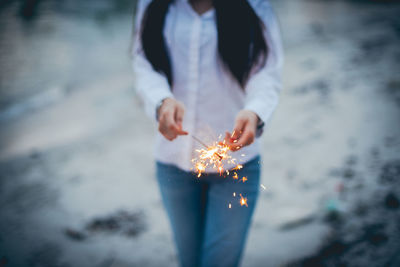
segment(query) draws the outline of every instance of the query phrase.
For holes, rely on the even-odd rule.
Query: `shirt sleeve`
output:
[[[281,74],[283,63],[283,50],[278,22],[271,7],[267,1],[258,1],[259,4],[253,7],[258,14],[265,26],[263,32],[268,48],[268,53],[265,65],[255,73],[251,75],[245,87],[245,109],[255,112],[261,120],[261,122],[267,124],[277,106],[282,85],[281,82]]]
[[[167,78],[159,72],[155,71],[150,63],[147,59],[142,48],[140,34],[141,24],[143,15],[147,6],[152,1],[146,0],[139,0],[137,6],[136,10],[134,36],[132,55],[132,61],[134,77],[134,85],[137,93],[144,103],[144,107],[147,115],[154,119],[156,118],[156,112],[157,106],[164,98],[173,97]]]

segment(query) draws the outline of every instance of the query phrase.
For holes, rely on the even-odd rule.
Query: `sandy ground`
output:
[[[25,21],[14,15],[18,7],[15,3],[2,9],[1,43],[0,166],[0,266],[62,266],[178,266],[171,234],[154,177],[152,145],[156,127],[145,115],[134,92],[128,52],[132,17],[118,10],[109,15],[110,6],[101,1],[97,10],[79,15],[67,2],[62,7],[44,1],[41,7],[44,11],[33,21]],[[272,1],[281,22],[286,53],[283,90],[279,107],[263,138],[262,183],[267,187],[261,193],[241,266],[298,266],[310,259],[316,262],[362,266],[361,258],[367,259],[370,267],[400,263],[396,253],[400,247],[399,207],[400,149],[400,35],[399,4],[356,1],[287,1]],[[323,249],[339,239],[345,249],[334,255]],[[357,234],[356,229],[364,229],[373,236]],[[61,7],[61,13],[47,11]]]

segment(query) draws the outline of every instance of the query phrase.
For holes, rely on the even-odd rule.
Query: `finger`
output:
[[[175,132],[177,130],[178,126],[176,125],[175,118],[175,111],[174,111],[166,114],[165,120],[166,126],[167,124],[168,131]]]
[[[225,144],[229,146],[231,150],[235,151],[237,145],[236,145],[238,141],[237,139],[233,139],[232,137],[234,133],[230,134],[232,133],[227,132],[225,138]]]
[[[238,139],[240,139],[244,129],[246,125],[246,120],[242,119],[243,118],[238,118],[237,120],[236,118],[234,129],[232,133],[226,132],[226,137],[225,137],[227,145],[229,145],[231,150],[235,151],[236,150],[238,149],[237,146]]]
[[[175,111],[175,121],[177,133],[179,135],[186,135],[189,133],[185,131],[183,130],[182,129],[182,125],[184,113],[184,109],[181,107],[177,107],[177,109]]]
[[[178,134],[179,135],[185,135],[189,134],[187,132],[182,130],[182,126],[177,124],[175,120],[175,115],[172,113],[168,113],[166,116],[165,120],[167,121],[165,123],[167,127],[165,134],[169,137],[167,139],[172,140],[176,138]]]
[[[163,115],[162,120],[160,120],[160,130],[163,135],[169,140],[172,140],[176,138],[178,129],[177,125],[175,124],[174,113],[172,112],[165,112]]]
[[[236,150],[237,150],[243,147],[244,146],[251,145],[249,144],[253,143],[255,136],[254,132],[249,128],[251,127],[246,127],[242,135],[235,144],[234,146]]]
[[[160,127],[159,130],[164,137],[170,141],[174,140],[176,138],[176,134],[172,132],[169,130],[168,129],[168,128],[164,126],[165,127]]]
[[[188,135],[188,132],[180,129],[178,129],[177,134],[180,135]]]
[[[168,125],[164,124],[161,126],[160,124],[159,129],[159,130],[163,135],[165,138],[171,141],[177,137],[177,135],[188,135],[188,132],[182,130],[176,127],[176,125]]]
[[[225,138],[224,139],[227,144],[231,142],[230,138],[231,140],[231,133],[230,132],[226,132],[225,134]]]
[[[177,124],[181,124],[183,120],[184,114],[184,109],[182,107],[178,106],[175,109],[175,121]]]
[[[168,140],[171,141],[175,139],[176,138],[176,134],[171,133],[164,129],[160,129],[161,134]]]
[[[237,139],[240,138],[241,134],[242,134],[243,130],[245,127],[247,121],[245,119],[239,118],[237,120],[236,118],[234,129],[231,135],[231,137],[232,141]]]

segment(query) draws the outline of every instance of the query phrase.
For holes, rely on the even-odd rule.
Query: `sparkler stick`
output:
[[[191,134],[191,137],[202,145],[207,149],[209,148],[207,145],[195,136]]]
[[[209,150],[209,146],[208,146],[203,142],[202,141],[192,134],[191,133],[191,137],[202,145],[208,150]],[[219,154],[216,152],[214,154],[219,157],[219,158],[221,161],[223,157]]]

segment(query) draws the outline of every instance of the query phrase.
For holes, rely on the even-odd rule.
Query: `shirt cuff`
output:
[[[251,96],[251,92],[247,97],[247,100],[245,104],[244,109],[252,111],[257,114],[261,121],[266,124],[268,123],[272,115],[278,104],[279,98],[279,93],[274,89],[269,90],[263,90],[262,94],[258,95]]]
[[[148,102],[145,106],[146,112],[150,118],[153,118],[157,120],[157,110],[160,104],[164,99],[169,98],[173,98],[173,94],[169,91],[165,90],[166,91],[160,91],[156,94],[154,94],[152,98],[148,99]]]

